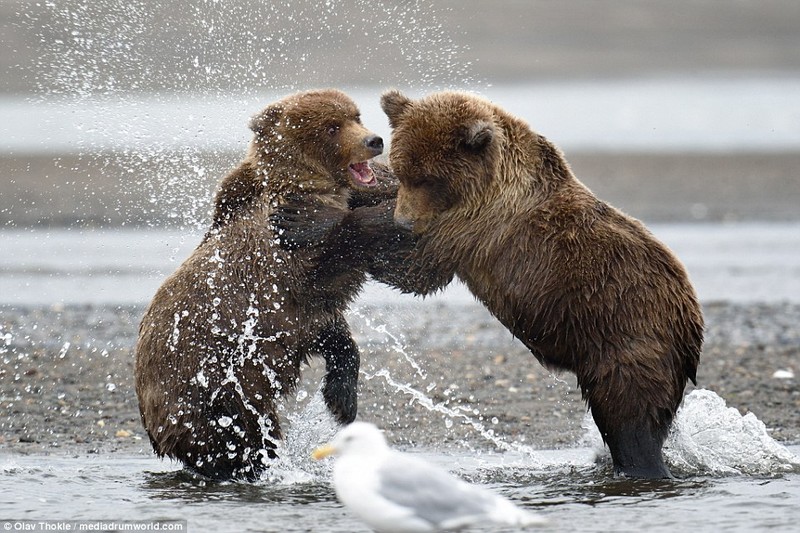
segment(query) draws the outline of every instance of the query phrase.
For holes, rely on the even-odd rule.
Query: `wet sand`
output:
[[[553,375],[540,366],[521,345],[478,304],[426,304],[422,302],[404,306],[358,307],[349,318],[362,351],[362,373],[359,398],[360,418],[378,423],[396,444],[419,446],[465,446],[493,450],[494,445],[473,428],[480,423],[508,442],[521,442],[544,450],[578,445],[585,408],[571,374]],[[139,420],[133,381],[133,349],[142,306],[116,307],[70,306],[65,307],[0,309],[5,346],[0,338],[0,450],[28,454],[152,453]],[[800,304],[742,305],[716,303],[706,305],[707,339],[698,374],[698,387],[715,391],[743,413],[752,412],[770,428],[774,438],[783,443],[800,443],[800,390],[795,379],[773,379],[774,371],[796,366],[800,356]],[[376,372],[386,369],[395,382],[412,387],[439,407],[463,412],[467,418],[432,412],[408,392],[399,392]],[[305,370],[300,389],[312,396],[321,378],[322,362],[318,361]],[[402,339],[399,344],[366,324],[366,318]],[[293,396],[286,400],[285,414],[303,409]],[[412,358],[426,374],[422,377],[405,356]]]

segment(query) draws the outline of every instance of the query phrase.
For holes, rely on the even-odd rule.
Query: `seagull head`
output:
[[[364,422],[354,422],[341,430],[330,443],[320,446],[313,451],[312,456],[318,460],[331,455],[359,454],[372,455],[378,452],[389,449],[382,431],[372,424]]]

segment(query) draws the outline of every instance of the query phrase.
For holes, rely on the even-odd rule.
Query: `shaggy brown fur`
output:
[[[703,317],[693,288],[680,261],[639,222],[596,198],[572,173],[560,150],[522,121],[482,98],[452,91],[412,101],[394,90],[382,96],[382,105],[393,129],[389,164],[400,181],[395,220],[422,237],[411,265],[418,271],[405,278],[405,290],[424,294],[440,289],[456,274],[486,307],[549,368],[572,370],[613,458],[615,472],[634,477],[669,477],[660,452],[688,379],[694,381],[703,339]]]
[[[365,271],[386,268],[380,257],[382,241],[374,235],[395,237],[372,220],[387,220],[387,206],[350,209],[348,202],[377,203],[366,188],[382,189],[377,198],[394,196],[392,184],[376,187],[378,180],[365,161],[382,152],[382,140],[361,126],[357,106],[342,92],[327,90],[295,94],[270,105],[250,122],[255,135],[245,160],[222,181],[216,198],[213,225],[195,251],[159,288],[142,320],[136,352],[136,386],[142,420],[157,455],[178,459],[191,468],[210,477],[256,479],[266,466],[281,435],[275,400],[293,389],[300,378],[300,364],[312,355],[322,355],[327,362],[323,396],[331,412],[344,424],[355,419],[359,354],[342,313],[365,281]],[[300,204],[308,211],[324,209],[347,221],[353,250],[339,251],[320,241],[295,252],[278,245],[278,236],[268,220],[271,213],[286,203]],[[368,221],[365,231],[358,233],[361,219]]]

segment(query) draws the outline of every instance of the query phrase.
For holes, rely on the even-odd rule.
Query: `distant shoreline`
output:
[[[727,75],[644,76],[591,80],[518,80],[513,82],[458,86],[454,89],[477,92],[530,123],[534,129],[568,152],[712,153],[757,152],[774,153],[800,151],[800,126],[787,118],[800,114],[800,74],[789,73],[759,76],[743,73]],[[70,155],[117,151],[140,152],[144,156],[180,151],[205,152],[244,151],[251,135],[246,125],[251,116],[270,102],[292,91],[319,87],[313,83],[299,85],[295,90],[262,90],[245,93],[135,92],[73,98],[61,96],[48,97],[0,96],[0,155]],[[379,105],[379,95],[393,85],[340,85],[358,104],[365,124],[385,139],[391,138],[388,122]],[[418,97],[438,89],[421,90],[399,85],[400,90]]]

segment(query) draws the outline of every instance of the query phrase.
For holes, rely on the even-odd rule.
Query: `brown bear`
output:
[[[394,220],[421,238],[410,260],[405,290],[425,294],[443,288],[455,275],[547,368],[572,370],[612,456],[615,474],[646,478],[671,477],[660,452],[689,378],[694,382],[703,340],[703,318],[696,294],[680,261],[639,222],[600,200],[574,176],[561,151],[519,119],[483,98],[459,92],[441,92],[413,101],[395,90],[383,94],[381,102],[393,131],[388,163],[400,182]]]
[[[343,314],[372,270],[377,279],[390,262],[380,259],[384,243],[394,251],[404,235],[392,233],[391,208],[379,203],[397,192],[386,173],[375,173],[367,161],[382,152],[383,141],[361,124],[357,107],[346,95],[334,89],[297,93],[269,105],[249,124],[255,135],[244,161],[222,180],[216,196],[212,227],[192,254],[159,288],[142,319],[136,351],[135,381],[142,420],[156,454],[177,459],[193,470],[213,478],[258,479],[282,436],[275,402],[294,388],[299,379],[301,363],[318,354],[326,359],[323,395],[330,412],[343,424],[355,420],[359,353]],[[314,223],[309,214],[318,208],[338,214],[350,230],[347,251],[327,245],[324,240],[299,249],[284,242],[269,221],[270,214],[285,204],[300,205],[308,212],[295,219]],[[312,235],[324,236],[326,229],[305,228]],[[367,222],[361,232],[360,216]]]

